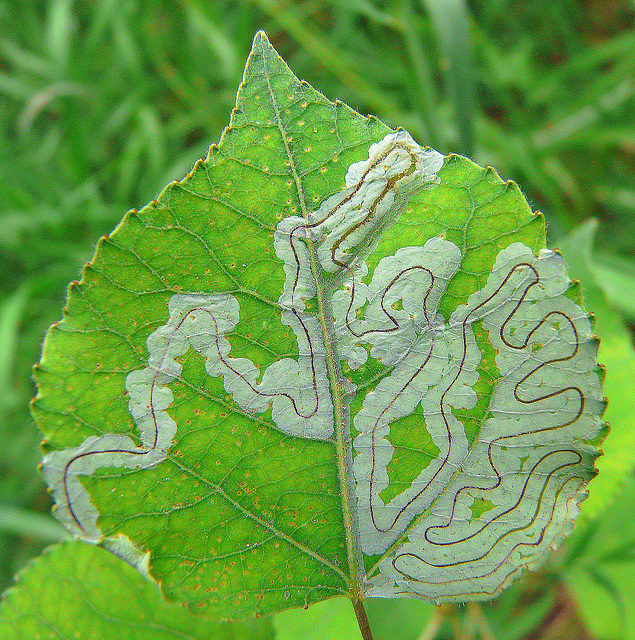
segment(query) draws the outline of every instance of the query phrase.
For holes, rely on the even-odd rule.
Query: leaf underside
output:
[[[256,35],[231,120],[220,141],[183,181],[170,184],[150,206],[128,213],[116,230],[102,239],[80,282],[71,284],[63,321],[49,329],[36,375],[39,391],[32,410],[44,435],[44,472],[57,504],[56,516],[78,537],[110,548],[160,584],[166,595],[221,618],[238,618],[308,604],[337,594],[420,595],[434,601],[492,597],[524,567],[534,565],[567,534],[594,468],[603,404],[591,326],[557,254],[545,250],[544,220],[530,209],[517,186],[459,156],[443,157],[340,103],[330,101],[293,75],[262,34]]]

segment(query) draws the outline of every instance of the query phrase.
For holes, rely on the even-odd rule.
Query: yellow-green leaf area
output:
[[[439,455],[440,451],[431,438],[426,428],[425,419],[422,408],[419,404],[414,412],[406,417],[391,423],[389,442],[394,446],[395,451],[387,469],[390,483],[386,489],[380,493],[380,498],[386,503],[410,486],[419,474]]]
[[[431,237],[440,236],[456,244],[462,252],[461,267],[449,284],[438,310],[447,318],[458,305],[465,303],[469,295],[483,286],[499,252],[514,242],[522,242],[537,252],[545,245],[544,221],[541,216],[532,212],[520,190],[514,183],[504,181],[490,168],[484,169],[462,156],[449,155],[439,173],[439,184],[415,194],[398,222],[382,236],[372,260],[378,262],[381,257],[392,254],[400,246],[404,246],[402,237],[421,246]]]
[[[494,503],[490,500],[480,497],[475,497],[473,502],[469,507],[472,514],[472,519],[477,520],[485,513],[486,513],[495,507]]]
[[[496,351],[491,344],[481,321],[472,324],[476,342],[481,353],[481,360],[477,367],[479,377],[473,388],[478,398],[476,404],[469,409],[452,408],[452,413],[464,426],[468,442],[471,446],[478,436],[485,420],[490,416],[489,405],[496,382],[502,378],[495,361]]]

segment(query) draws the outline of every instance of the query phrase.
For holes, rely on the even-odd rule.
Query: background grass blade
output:
[[[476,110],[475,83],[472,58],[472,46],[468,8],[464,0],[421,0],[429,13],[438,40],[441,57],[440,62],[444,73],[447,78],[447,88],[452,104],[458,131],[459,147],[455,150],[467,156],[474,156],[474,126]]]

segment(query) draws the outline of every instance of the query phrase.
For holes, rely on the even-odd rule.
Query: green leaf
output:
[[[206,616],[195,615],[179,605],[166,602],[157,587],[146,580],[124,562],[100,548],[76,542],[55,545],[45,551],[44,555],[33,560],[19,576],[17,585],[6,592],[0,605],[0,636],[5,640],[59,639],[98,640],[113,638],[120,640],[244,640],[269,640],[274,637],[271,621],[267,619],[238,623],[219,623]]]
[[[596,278],[607,295],[612,305],[617,308],[630,318],[635,318],[635,265],[632,260],[617,255],[599,254],[595,258],[593,269]]]
[[[535,566],[569,531],[594,470],[604,404],[590,322],[557,254],[545,249],[543,217],[532,212],[517,186],[461,157],[422,148],[409,136],[326,98],[295,77],[261,33],[256,36],[229,125],[221,139],[183,181],[169,185],[151,205],[128,214],[112,234],[102,239],[80,282],[71,284],[64,320],[49,330],[36,376],[39,389],[33,412],[45,436],[43,472],[57,504],[56,515],[74,535],[114,551],[160,585],[167,596],[221,618],[239,618],[272,612],[345,594],[357,601],[367,596],[418,595],[432,601],[489,598],[527,567]]]

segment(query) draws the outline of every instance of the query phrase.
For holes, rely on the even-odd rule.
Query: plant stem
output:
[[[479,603],[473,602],[467,602],[467,608],[468,612],[476,624],[476,626],[483,640],[495,640],[495,637]]]
[[[447,617],[455,637],[455,640],[466,640],[465,635],[462,630],[460,620],[455,605],[448,603],[443,604],[445,605],[441,605],[444,610],[443,612]]]
[[[332,324],[326,316],[327,301],[316,250],[310,237],[305,240],[309,251],[311,273],[314,278],[318,303],[318,317],[323,333],[328,378],[330,383],[334,415],[334,424],[335,446],[346,540],[349,594],[354,604],[361,600],[359,576],[356,548],[356,535],[351,503],[351,484],[349,480],[350,436],[349,418],[344,403],[344,388],[332,330]],[[281,111],[275,96],[265,58],[264,69],[269,94],[275,112],[276,124],[279,130],[296,188],[299,202],[304,220],[308,220],[308,210],[301,178],[296,166],[287,132],[282,124]]]
[[[445,617],[445,609],[441,606],[437,606],[434,612],[422,632],[418,637],[417,640],[434,640],[440,628]]]
[[[353,607],[355,612],[363,640],[373,640],[373,637],[368,618],[363,605],[363,601],[359,600],[352,600]]]

